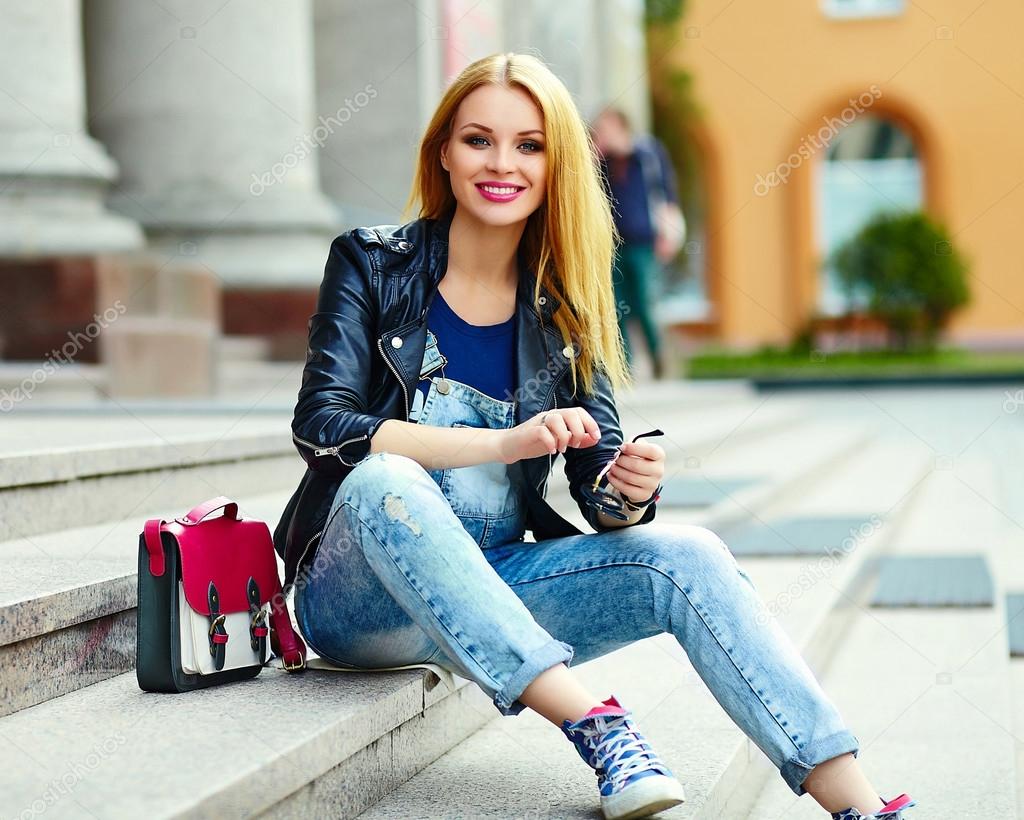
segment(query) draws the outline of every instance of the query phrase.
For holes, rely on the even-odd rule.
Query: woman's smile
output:
[[[510,202],[514,200],[521,194],[525,187],[523,186],[483,182],[485,183],[476,183],[476,187],[484,197],[490,201],[499,203]]]

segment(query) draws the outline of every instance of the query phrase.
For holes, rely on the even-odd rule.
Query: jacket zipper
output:
[[[348,439],[339,444],[325,447],[317,444],[306,441],[293,433],[292,438],[299,443],[313,450],[314,456],[334,455],[338,456],[340,449],[354,442],[369,438],[366,434]]]
[[[403,410],[404,408],[405,421],[409,421],[409,402],[408,391],[404,382],[390,361],[385,354],[383,348],[382,339],[377,339],[377,346],[382,357],[390,370],[398,381],[402,388],[404,399]]]
[[[316,533],[308,540],[300,557],[296,565],[298,571],[303,567],[305,560],[310,548],[315,540],[316,540],[322,535],[326,528],[326,523],[325,526]]]
[[[552,389],[551,393],[553,401],[553,409],[558,410],[557,399],[557,388],[559,381],[563,378],[566,371],[564,369],[555,380],[552,385]],[[553,454],[549,454],[548,477],[553,469]]]

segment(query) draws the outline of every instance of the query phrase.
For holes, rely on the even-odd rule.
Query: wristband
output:
[[[632,502],[625,498],[623,498],[624,506],[632,512],[636,512],[647,507],[658,500],[663,489],[663,485],[659,484],[652,495],[647,499],[641,502]]]

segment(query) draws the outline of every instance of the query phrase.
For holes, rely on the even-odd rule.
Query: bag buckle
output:
[[[247,583],[247,596],[249,604],[250,620],[249,630],[250,634],[250,644],[253,651],[259,653],[261,662],[265,653],[266,638],[269,631],[266,625],[266,610],[262,609],[260,602],[260,597],[258,585],[254,578],[250,576]]]
[[[282,660],[283,668],[288,671],[293,671],[303,669],[305,666],[305,658],[300,654],[300,658],[299,662],[295,664],[289,665],[286,659],[282,655]]]
[[[211,581],[208,587],[208,603],[210,611],[210,622],[208,634],[209,640],[209,651],[214,660],[214,665],[217,670],[222,670],[225,663],[225,645],[229,637],[224,625],[226,613],[219,612],[220,608],[220,600],[215,584]]]

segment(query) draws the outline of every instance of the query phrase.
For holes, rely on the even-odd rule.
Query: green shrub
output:
[[[884,213],[875,217],[854,236],[835,249],[832,261],[848,300],[856,293],[863,293],[867,299],[867,311],[885,324],[890,336],[890,343],[899,350],[908,350],[915,341],[926,349],[934,349],[939,333],[954,310],[968,302],[970,298],[965,278],[967,267],[944,228],[919,211],[899,214]]]

